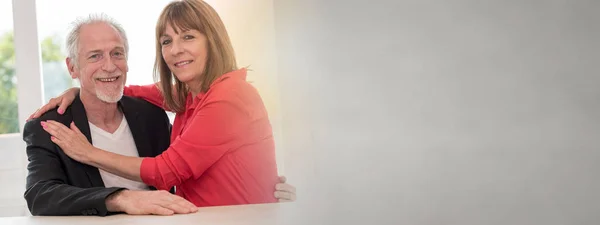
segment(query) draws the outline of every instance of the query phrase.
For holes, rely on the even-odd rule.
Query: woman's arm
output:
[[[141,98],[157,106],[162,108],[167,111],[171,111],[166,108],[162,94],[158,88],[157,84],[151,84],[147,85],[129,85],[124,88],[124,95],[128,96]]]
[[[152,158],[146,158],[142,160],[140,175],[143,182],[159,189],[167,189],[189,179],[197,179],[226,153],[243,145],[260,140],[272,135],[266,112],[257,92],[247,89],[250,87],[228,86],[216,90],[212,89],[213,93],[206,97],[206,101],[200,104],[186,126],[186,130],[172,142],[169,148],[159,156]]]
[[[135,85],[125,86],[123,94],[127,96],[138,97],[143,99],[157,106],[162,108],[167,111],[172,111],[167,109],[164,103],[163,97],[160,91],[157,86],[158,82],[157,84],[143,85]],[[58,107],[57,111],[59,114],[63,114],[68,106],[72,103],[79,93],[79,88],[74,87],[66,90],[58,96],[49,100],[49,102],[31,114],[27,120],[28,121],[39,117],[46,112]]]
[[[118,176],[126,178],[134,181],[143,182],[140,176],[140,169],[143,158],[137,157],[124,156],[119,154],[117,154],[100,149],[95,149],[95,151],[91,151],[89,155],[87,162],[81,162],[93,166]]]
[[[47,121],[41,121],[41,125],[45,131],[51,135],[51,141],[58,145],[69,157],[79,162],[93,166],[114,174],[131,180],[142,181],[140,177],[140,166],[143,158],[125,156],[106,151],[95,147],[89,142],[84,134],[71,121],[70,128],[57,121],[49,120]]]

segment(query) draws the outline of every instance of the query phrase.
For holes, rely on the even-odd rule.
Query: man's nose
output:
[[[116,70],[117,67],[116,66],[112,57],[108,56],[109,57],[105,57],[104,60],[102,67],[102,69],[108,72],[112,72]]]

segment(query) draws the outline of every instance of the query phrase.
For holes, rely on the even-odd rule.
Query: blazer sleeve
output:
[[[55,144],[51,142],[50,137],[41,127],[39,120],[33,120],[26,124],[23,131],[23,138],[26,143],[26,151],[28,159],[28,174],[26,180],[26,190],[24,194],[28,207],[32,215],[60,216],[71,215],[94,215],[105,216],[109,213],[106,207],[105,200],[108,196],[124,188],[106,188],[102,187],[84,188],[77,187],[67,184],[67,178],[57,151],[58,150]]]

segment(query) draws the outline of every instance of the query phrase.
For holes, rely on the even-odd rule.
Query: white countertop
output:
[[[16,217],[8,217],[0,218],[0,224],[29,225],[65,225],[69,224],[98,225],[108,225],[121,224],[134,225],[138,224],[143,225],[179,225],[196,224],[206,225],[210,224],[229,225],[248,224],[265,225],[286,224],[283,218],[295,203],[286,203],[264,204],[200,208],[198,212],[193,214],[166,216],[153,216],[147,215],[143,216],[125,215],[126,214],[102,217],[94,216],[38,216]]]

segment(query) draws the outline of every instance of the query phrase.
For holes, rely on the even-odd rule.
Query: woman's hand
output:
[[[92,145],[91,145],[85,136],[75,125],[72,121],[70,125],[70,129],[61,123],[50,120],[47,121],[42,121],[41,124],[45,131],[47,131],[51,136],[51,140],[61,148],[68,156],[77,161],[86,164],[90,164],[91,155],[96,151],[101,151]]]
[[[274,194],[276,198],[277,198],[279,202],[292,202],[296,200],[296,188],[292,185],[286,183],[287,179],[285,176],[280,176],[279,179],[279,183],[276,184],[276,190]]]
[[[58,106],[57,112],[60,114],[63,114],[68,106],[72,103],[79,92],[79,88],[74,87],[66,90],[59,96],[55,98],[50,99],[49,102],[40,108],[30,116],[27,120],[28,121],[39,117],[46,112]]]

